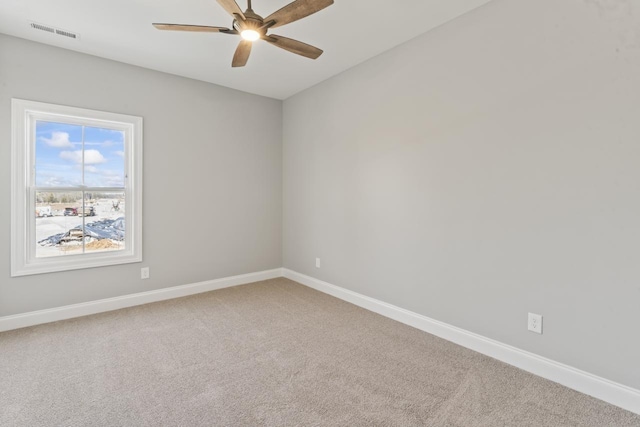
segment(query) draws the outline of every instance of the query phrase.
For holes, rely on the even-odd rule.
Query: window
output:
[[[111,265],[142,261],[142,118],[133,116],[13,99],[12,104],[12,261],[12,276],[18,276]]]

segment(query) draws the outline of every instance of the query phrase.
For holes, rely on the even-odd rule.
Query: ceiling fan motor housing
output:
[[[244,30],[253,30],[258,32],[262,36],[266,35],[267,28],[263,26],[264,22],[263,18],[259,15],[255,13],[252,9],[248,9],[244,13],[245,17],[245,21],[243,21],[236,19],[233,22],[233,28],[240,32]]]

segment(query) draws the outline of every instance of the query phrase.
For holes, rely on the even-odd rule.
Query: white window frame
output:
[[[139,262],[142,261],[142,142],[143,121],[140,117],[92,110],[18,99],[12,99],[12,165],[11,224],[12,228],[11,241],[11,277]],[[49,121],[120,130],[124,132],[125,170],[125,250],[36,258],[35,253],[35,190],[35,124],[37,120]],[[100,191],[122,191],[102,187]],[[78,186],[77,191],[85,191],[88,187]]]

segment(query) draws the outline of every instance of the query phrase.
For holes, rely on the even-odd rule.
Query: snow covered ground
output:
[[[84,217],[80,216],[63,216],[63,210],[56,211],[56,215],[52,217],[35,218],[36,230],[36,257],[43,257],[71,255],[82,253],[82,242],[70,243],[64,245],[52,246],[44,246],[37,243],[54,235],[67,232],[72,229],[85,223],[86,224],[106,219],[116,219],[125,216],[125,208],[124,203],[119,203],[119,210],[113,209],[112,199],[102,199],[93,205],[96,215]],[[117,242],[113,241],[105,242],[90,242],[86,241],[87,249],[95,252],[100,251],[122,249],[124,242]],[[69,204],[69,207],[78,207],[74,204]]]

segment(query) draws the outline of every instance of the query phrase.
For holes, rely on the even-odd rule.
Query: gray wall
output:
[[[326,281],[640,389],[640,339],[640,165],[640,20],[635,2],[498,0],[285,101],[284,108],[284,266]],[[544,335],[537,335],[525,330],[528,311],[544,315]],[[315,269],[315,257],[322,258],[322,269]]]
[[[0,284],[0,316],[8,315],[281,267],[282,171],[282,102],[35,43],[0,35],[0,202]],[[142,116],[144,120],[144,263],[16,278],[10,278],[10,103],[12,97]],[[150,266],[151,280],[140,281],[140,266]]]

